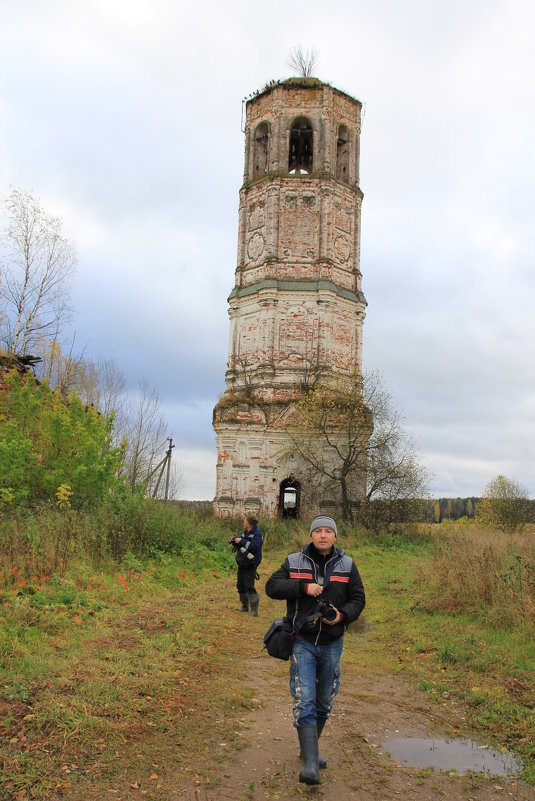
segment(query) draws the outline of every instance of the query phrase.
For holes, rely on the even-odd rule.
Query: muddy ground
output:
[[[228,759],[213,769],[219,773],[217,787],[207,786],[200,777],[195,777],[190,785],[171,794],[169,801],[273,801],[278,799],[315,798],[325,801],[395,801],[399,799],[418,801],[441,799],[452,801],[496,801],[511,797],[517,801],[535,801],[535,789],[513,778],[444,772],[412,768],[395,762],[381,746],[390,737],[448,737],[452,731],[462,731],[463,709],[449,698],[439,703],[411,685],[404,677],[380,673],[366,676],[357,675],[354,666],[343,670],[341,686],[331,719],[327,724],[320,742],[320,751],[327,760],[327,769],[322,772],[322,785],[313,788],[300,784],[297,779],[300,766],[296,733],[292,725],[291,706],[288,688],[288,664],[270,658],[264,653],[241,667],[248,676],[255,676],[254,686],[255,698],[259,705],[240,721],[240,735],[246,747],[234,753],[224,741],[216,745],[219,752],[228,752]],[[346,648],[353,646],[348,635]]]

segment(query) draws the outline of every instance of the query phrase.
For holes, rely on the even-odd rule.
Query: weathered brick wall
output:
[[[254,136],[257,126],[266,121],[271,133],[268,162],[268,171],[288,170],[288,132],[296,117],[307,117],[314,129],[314,158],[315,170],[334,172],[337,152],[336,136],[339,125],[345,125],[353,135],[353,143],[357,145],[360,135],[361,113],[361,103],[336,89],[322,84],[312,87],[287,84],[281,84],[250,101],[247,106],[244,182],[254,180]],[[353,147],[350,172],[350,181],[358,184],[358,147]]]
[[[297,177],[292,180],[268,179],[248,190],[242,190],[240,214],[241,223],[239,235],[238,266],[236,273],[236,288],[243,288],[267,279],[307,280],[332,279],[338,286],[358,292],[361,288],[360,279],[360,222],[361,196],[333,179],[320,181],[312,178]],[[269,202],[264,198],[269,193]]]
[[[265,380],[257,380],[256,371],[263,366],[270,366],[273,371],[272,384],[291,384],[301,380],[298,370],[307,371],[317,366],[328,367],[343,372],[350,372],[361,364],[363,312],[352,299],[337,295],[335,291],[329,289],[314,291],[279,291],[268,296],[257,293],[233,301],[232,340],[229,356],[229,371],[236,373],[233,379],[228,375],[229,386],[244,385],[247,379],[255,387],[262,386]]]
[[[360,222],[362,195],[358,183],[361,103],[325,84],[304,81],[277,85],[247,103],[245,140],[244,183],[240,192],[237,265],[234,286],[229,299],[230,334],[225,393],[214,411],[214,427],[217,436],[218,454],[215,511],[221,515],[238,515],[251,511],[269,517],[277,516],[281,482],[293,476],[301,481],[301,514],[314,513],[315,494],[306,485],[306,472],[289,447],[284,422],[291,414],[291,406],[317,369],[345,373],[361,367],[363,325],[366,302],[361,289],[360,256]],[[313,170],[307,174],[289,174],[289,148],[295,120],[312,135]],[[337,498],[323,499],[336,507]]]

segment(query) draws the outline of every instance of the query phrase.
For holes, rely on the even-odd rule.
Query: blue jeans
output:
[[[315,645],[301,638],[297,637],[294,643],[290,666],[290,690],[293,697],[294,727],[311,726],[328,719],[330,715],[334,699],[339,689],[341,670],[341,659],[343,648],[343,637],[326,645]]]

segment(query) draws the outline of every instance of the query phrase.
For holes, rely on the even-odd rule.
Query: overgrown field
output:
[[[262,633],[273,616],[263,595],[258,620],[251,619],[243,637],[243,617],[234,611],[237,599],[232,554],[226,541],[233,528],[204,516],[172,510],[151,553],[126,549],[120,561],[112,560],[106,547],[92,560],[79,540],[73,537],[54,569],[54,529],[49,518],[46,531],[36,523],[30,533],[19,520],[19,540],[3,539],[5,569],[0,604],[0,726],[2,737],[0,799],[95,799],[105,797],[128,798],[135,789],[145,798],[164,801],[173,787],[201,772],[215,783],[225,755],[240,749],[240,723],[255,697],[244,677],[247,661],[260,655]],[[342,530],[338,540],[356,559],[367,590],[366,618],[374,628],[357,654],[361,669],[404,672],[440,703],[452,698],[464,704],[466,733],[514,749],[525,762],[524,779],[535,785],[535,645],[533,636],[535,584],[535,535],[526,533],[514,539],[468,527],[438,528],[409,537],[398,535],[371,536]],[[268,524],[261,584],[291,550],[308,540],[307,531],[297,525]],[[89,540],[99,540],[99,532],[89,531]]]

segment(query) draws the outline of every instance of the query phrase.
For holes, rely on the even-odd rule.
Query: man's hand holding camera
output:
[[[324,617],[321,618],[321,621],[326,624],[331,626],[339,623],[342,619],[342,615],[340,611],[334,606],[330,605],[332,611],[336,613],[335,617],[331,618],[331,619]]]
[[[330,625],[334,625],[338,623],[342,620],[342,614],[337,608],[332,605],[320,601],[321,606],[328,606],[329,610],[329,617],[321,617],[321,622]],[[312,582],[305,585],[305,590],[306,594],[312,597],[319,599],[324,589],[321,585]],[[335,611],[335,615],[331,614]]]

